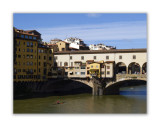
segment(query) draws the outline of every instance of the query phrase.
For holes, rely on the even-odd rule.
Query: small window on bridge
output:
[[[110,71],[107,71],[107,75],[111,74],[110,73]]]
[[[119,59],[122,59],[122,56],[120,54]]]
[[[106,56],[106,59],[109,59],[109,56]]]
[[[136,55],[133,55],[133,59],[136,59]]]
[[[81,60],[84,60],[84,56],[81,56]]]

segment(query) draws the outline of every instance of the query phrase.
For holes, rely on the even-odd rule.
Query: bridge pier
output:
[[[92,95],[98,96],[101,95],[99,96],[103,95],[103,88],[98,86],[95,84],[92,90]]]
[[[98,96],[103,95],[104,87],[103,89],[102,84],[97,78],[93,77],[91,83],[92,81],[93,86],[92,91],[92,95]]]

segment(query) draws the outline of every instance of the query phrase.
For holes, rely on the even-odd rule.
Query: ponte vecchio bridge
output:
[[[81,82],[91,87],[92,87],[93,95],[102,95],[104,92],[104,90],[109,88],[115,84],[119,82],[139,81],[145,81],[146,83],[147,77],[147,50],[145,49],[112,49],[114,50],[90,51],[69,51],[59,52],[55,53],[56,61],[59,68],[64,68],[65,74],[64,76],[78,82]],[[94,70],[98,71],[98,69],[99,69],[100,77],[98,78],[97,79],[94,75],[93,78],[90,74],[90,70]],[[100,68],[96,68],[97,66],[88,66],[95,62],[95,65],[99,63],[98,61],[104,61],[100,66]],[[89,78],[90,78],[90,81],[84,79]]]

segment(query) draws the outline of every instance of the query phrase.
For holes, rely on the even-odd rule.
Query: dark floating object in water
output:
[[[66,102],[58,102],[54,104],[53,105],[65,104],[64,103]]]

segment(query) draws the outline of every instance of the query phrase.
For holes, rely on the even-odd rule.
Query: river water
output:
[[[147,111],[147,99],[146,94],[134,94],[130,95],[125,93],[124,95],[109,95],[97,96],[93,96],[90,94],[81,94],[73,95],[57,96],[53,96],[40,98],[36,98],[20,100],[14,100],[14,113],[146,113]],[[61,101],[59,102],[65,102],[62,104],[56,104],[57,100]],[[133,87],[127,89],[127,93],[128,93],[128,89],[133,89]],[[124,92],[124,88],[123,90],[122,94]],[[143,88],[145,87],[141,87],[139,88]],[[133,92],[134,91],[130,92],[133,93]]]

